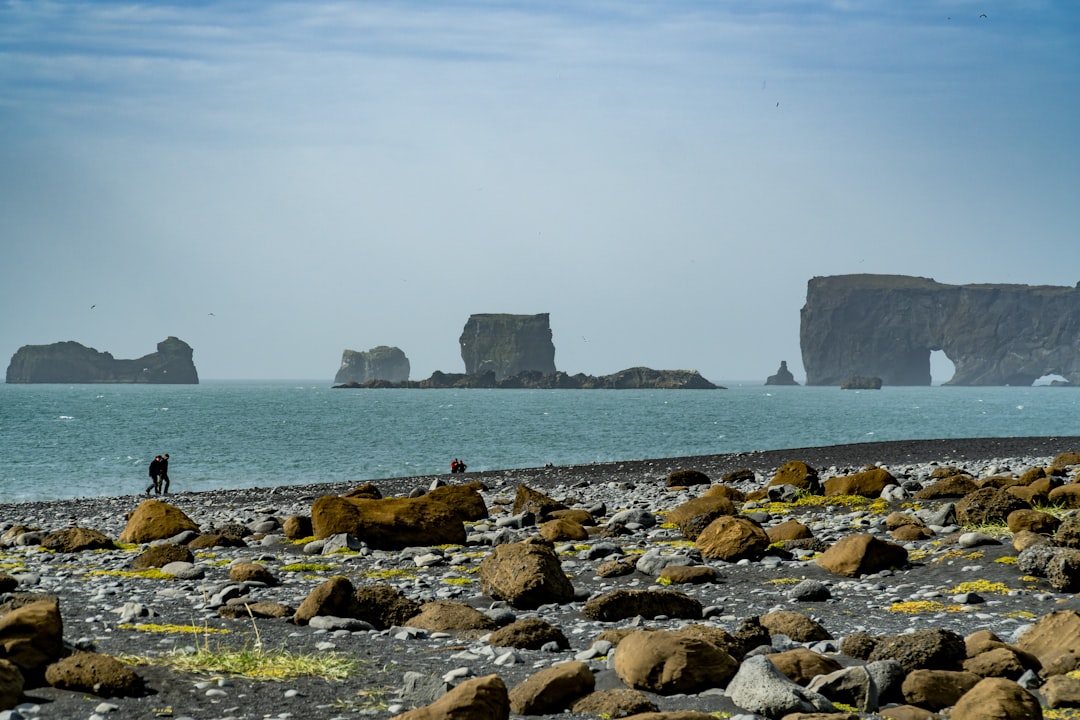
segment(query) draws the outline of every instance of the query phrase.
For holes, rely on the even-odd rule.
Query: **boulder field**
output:
[[[693,459],[624,463],[598,474],[569,468],[485,473],[448,486],[451,476],[391,480],[372,485],[287,487],[0,506],[0,709],[9,718],[446,718],[573,717],[657,719],[994,718],[1080,717],[1080,501],[1080,454],[1069,445],[1050,455],[886,462],[821,450],[764,467],[755,462],[724,472]],[[215,657],[229,653],[348,660],[341,676],[263,675],[216,666]]]

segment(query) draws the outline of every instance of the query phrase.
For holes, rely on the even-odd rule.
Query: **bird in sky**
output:
[[[982,13],[978,16],[983,19],[988,19],[988,15],[986,13]]]
[[[90,307],[91,310],[95,308],[96,308],[96,304],[92,304]]]
[[[212,316],[212,317],[216,315],[212,312],[210,312],[209,311],[208,316]]]

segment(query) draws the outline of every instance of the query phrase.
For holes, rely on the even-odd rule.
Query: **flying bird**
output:
[[[209,311],[208,316],[214,316],[216,315],[212,312],[210,312]]]
[[[988,19],[988,17],[986,13],[980,13],[979,17],[984,19]]]
[[[92,304],[90,307],[91,310],[95,308],[96,308],[96,304]]]

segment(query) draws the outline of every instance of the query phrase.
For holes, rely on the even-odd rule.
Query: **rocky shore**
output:
[[[336,484],[84,499],[0,505],[0,718],[376,718],[621,717],[648,711],[658,718],[773,717],[897,718],[1080,717],[1080,681],[1068,677],[1080,664],[1080,517],[1080,437],[910,441],[475,473]],[[432,510],[452,514],[432,527],[396,521],[400,536],[374,534],[374,515],[348,532],[332,532],[354,512],[383,512],[396,497],[402,519]],[[277,659],[262,679],[219,662],[235,656]],[[312,674],[289,675],[306,659],[343,662]],[[430,541],[412,542],[418,527]]]

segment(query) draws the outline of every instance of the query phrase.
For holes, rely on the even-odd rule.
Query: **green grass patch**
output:
[[[158,568],[150,568],[143,570],[93,570],[88,572],[87,575],[94,576],[113,576],[133,578],[142,578],[164,580],[173,580],[176,576],[164,572]]]
[[[268,652],[256,648],[232,649],[216,649],[202,648],[193,653],[177,652],[155,657],[120,656],[121,661],[135,665],[165,666],[178,671],[201,674],[238,676],[257,680],[278,681],[301,677],[315,677],[330,681],[342,681],[354,674],[361,664],[358,660],[342,653],[293,653],[284,649]]]
[[[279,569],[283,572],[324,572],[336,569],[338,565],[314,563],[294,563],[285,565]]]

